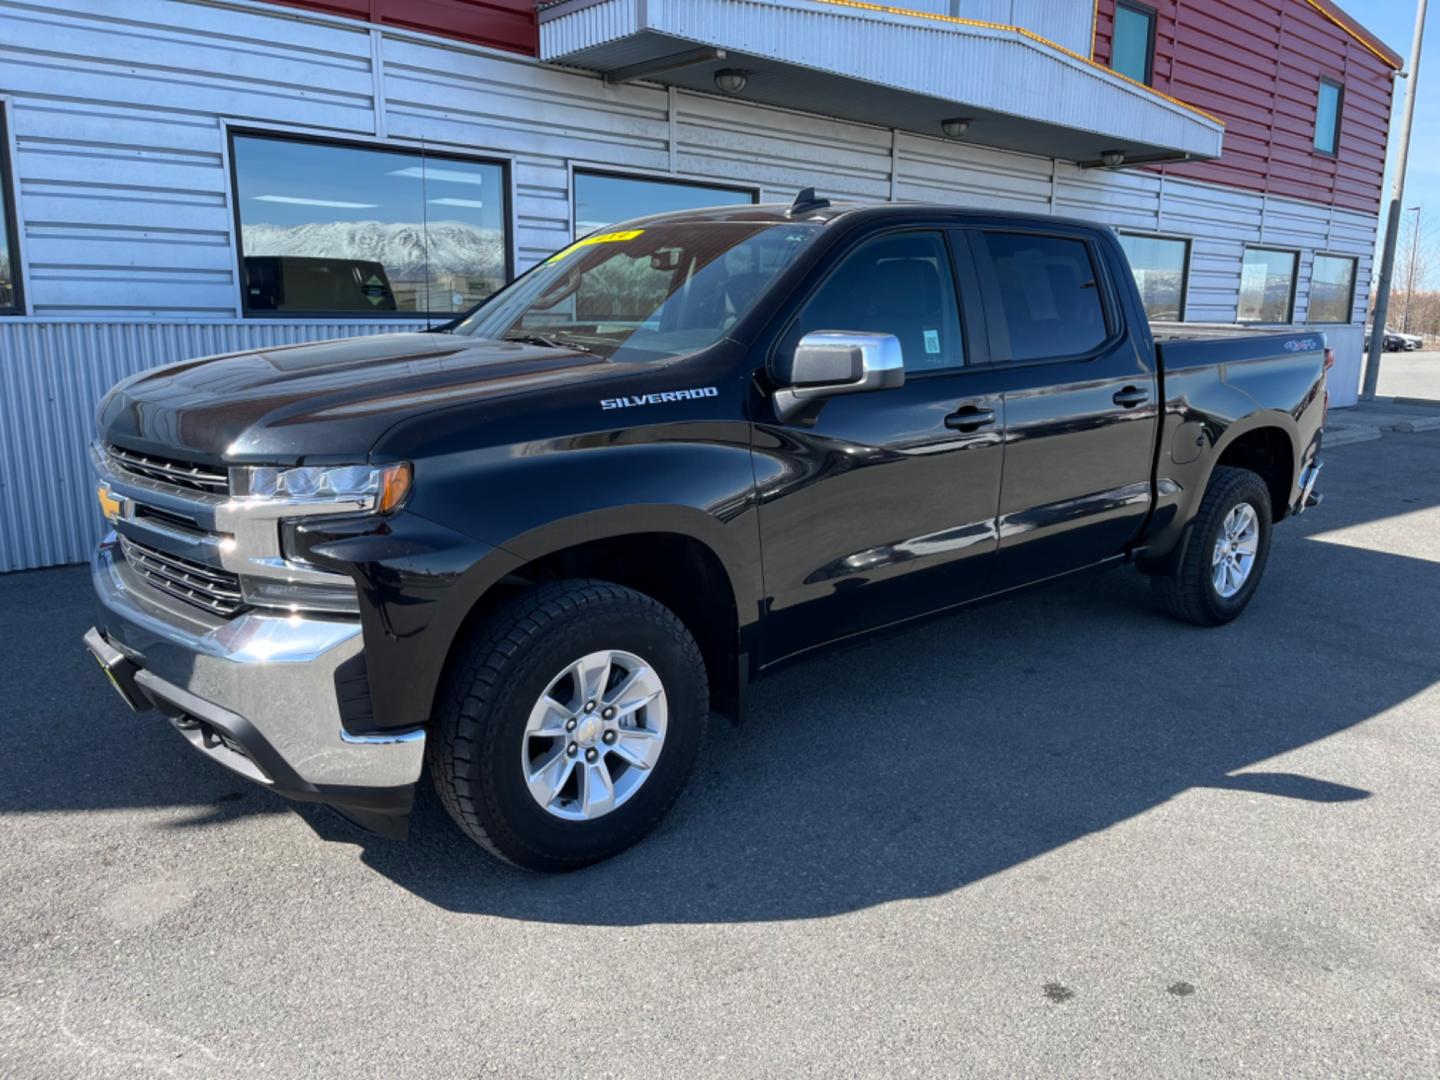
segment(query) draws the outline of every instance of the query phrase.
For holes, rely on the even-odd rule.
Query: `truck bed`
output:
[[[1319,359],[1327,346],[1323,331],[1286,327],[1260,327],[1242,324],[1151,322],[1150,327],[1161,362],[1161,369],[1172,374],[1180,370],[1237,363],[1273,360]]]

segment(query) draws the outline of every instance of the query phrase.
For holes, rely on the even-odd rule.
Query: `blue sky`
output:
[[[1440,0],[1431,0],[1427,17],[1424,50],[1403,202],[1403,207],[1422,206],[1422,232],[1436,245],[1440,245]],[[1417,4],[1416,0],[1343,0],[1342,6],[1393,49],[1408,60]],[[1390,151],[1381,211],[1383,216],[1388,209],[1406,84],[1406,80],[1397,80],[1393,107]]]

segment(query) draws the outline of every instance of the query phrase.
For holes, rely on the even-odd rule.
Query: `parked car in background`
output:
[[[1396,352],[1405,351],[1408,347],[1405,336],[1397,332],[1388,329],[1384,332],[1382,348],[1386,352]],[[1368,352],[1374,328],[1367,327],[1363,347]]]
[[[738,719],[751,681],[821,649],[1065,574],[1130,564],[1150,576],[1160,610],[1208,627],[1236,618],[1256,594],[1276,522],[1315,504],[1330,352],[1317,330],[1212,337],[1179,328],[1153,332],[1116,233],[1082,221],[927,205],[835,206],[804,191],[794,205],[733,206],[639,218],[587,237],[552,255],[444,331],[358,338],[182,362],[122,381],[100,405],[94,457],[102,509],[113,528],[93,558],[100,617],[85,642],[129,704],[159,710],[198,751],[277,793],[330,804],[367,828],[402,836],[423,766],[460,829],[497,857],[538,870],[567,870],[620,852],[657,823],[686,784],[711,712]],[[891,714],[876,700],[878,725],[925,721]]]

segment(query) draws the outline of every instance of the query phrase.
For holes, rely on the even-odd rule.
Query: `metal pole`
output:
[[[1399,218],[1416,98],[1427,4],[1427,0],[1419,0],[1412,44],[1399,150],[1388,217],[1367,362],[1361,395],[1362,400],[1371,400],[1375,398],[1384,343],[1385,323],[1388,316],[1389,293],[1393,271]]]
[[[1415,224],[1412,233],[1412,240],[1407,277],[1406,297],[1402,318],[1402,333],[1408,334],[1409,329],[1408,322],[1409,311],[1413,294],[1415,275],[1419,258],[1419,238],[1422,207],[1416,206],[1405,211],[1415,213]]]

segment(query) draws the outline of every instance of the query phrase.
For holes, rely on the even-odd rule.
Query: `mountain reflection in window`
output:
[[[1352,257],[1317,254],[1314,259],[1310,282],[1307,322],[1344,324],[1351,322],[1357,260]]]
[[[1237,322],[1289,323],[1292,319],[1298,252],[1254,247],[1247,247],[1244,252],[1241,284],[1237,309]]]
[[[377,148],[306,142],[291,138],[235,134],[233,148],[242,259],[242,291],[246,314],[450,316],[467,310],[499,289],[507,281],[506,176],[499,164]]]
[[[1190,244],[1187,240],[1124,233],[1120,237],[1148,318],[1153,321],[1179,321],[1183,319]]]

